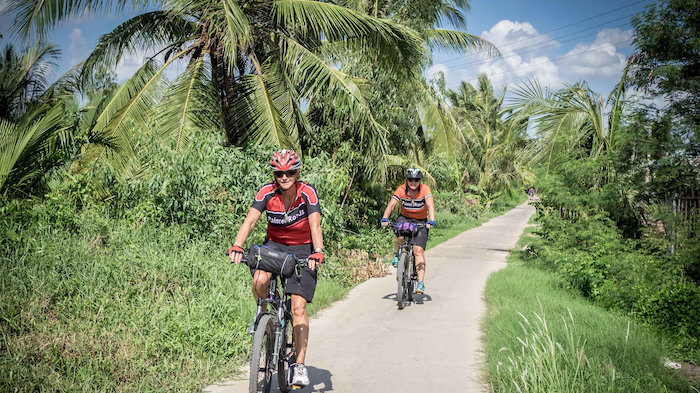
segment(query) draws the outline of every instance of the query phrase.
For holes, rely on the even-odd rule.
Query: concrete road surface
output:
[[[509,212],[427,251],[426,292],[402,310],[398,310],[395,295],[397,286],[395,274],[369,280],[354,288],[345,299],[337,302],[310,322],[310,340],[306,362],[312,384],[294,392],[383,393],[397,392],[444,393],[487,391],[480,382],[483,360],[480,351],[480,322],[485,310],[482,294],[489,274],[504,267],[508,250],[514,247],[529,218],[535,212],[533,207],[523,204]],[[220,393],[247,392],[248,380],[237,380],[211,386],[204,391]],[[275,375],[271,392],[278,392]]]

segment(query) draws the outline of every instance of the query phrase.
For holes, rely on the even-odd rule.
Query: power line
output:
[[[649,1],[650,0],[641,0],[613,10],[600,14],[596,15],[580,21],[576,22],[554,29],[548,31],[532,37],[528,37],[502,46],[507,46],[512,45],[519,42],[538,37],[556,31],[569,27],[591,20],[599,17],[605,15],[627,8]]]
[[[468,68],[473,66],[490,63],[493,59],[499,60],[514,57],[552,47],[557,46],[561,43],[564,43],[581,39],[582,38],[596,34],[599,32],[595,32],[572,38],[568,40],[560,41],[550,45],[544,46],[539,47],[528,51],[518,52],[512,52],[507,56],[499,57],[492,57],[459,65],[452,67],[448,67],[448,70],[452,70]],[[629,22],[623,24],[605,29],[606,30],[622,27],[630,24]],[[426,74],[426,78],[432,77],[441,71],[437,71],[430,74]],[[522,48],[523,49],[556,40],[552,40]]]
[[[525,46],[516,50],[520,50],[543,44],[550,42],[555,42],[562,38],[568,37],[582,32],[594,29],[605,26],[611,23],[626,19],[634,15],[634,13],[619,18],[608,21],[604,23],[600,24],[584,29],[567,34],[551,39],[537,43]],[[441,63],[442,64],[446,64],[455,61],[461,60],[465,57],[463,55],[462,57],[451,59]],[[495,59],[500,57],[496,55],[497,56],[492,56],[479,60]],[[614,28],[619,27],[630,24],[632,22],[629,22],[622,25],[611,27]],[[591,34],[588,34],[581,37],[584,37]],[[562,42],[568,42],[572,40],[570,40]],[[509,53],[515,53],[515,50],[514,51]]]
[[[577,56],[587,53],[599,50],[606,47],[610,46],[614,47],[614,46],[632,41],[631,37],[630,39],[625,40],[614,43],[612,43],[588,50],[570,55],[559,57],[548,61],[517,68],[518,69],[512,69],[497,73],[489,74],[488,73],[489,77],[503,74],[529,68],[547,64],[549,63],[553,63],[560,60]],[[474,81],[477,79],[473,79]]]
[[[562,26],[531,37],[527,37],[501,46],[502,47],[510,46],[520,42],[526,41],[535,38],[557,31],[573,26],[595,19],[599,17],[613,13],[617,11],[637,5],[651,0],[641,0],[600,14],[598,14],[585,19]],[[628,15],[622,18],[616,19],[603,24],[611,23],[624,18],[630,17],[636,14],[636,13]],[[444,64],[449,62],[462,59],[462,57],[451,59],[442,63]],[[561,38],[568,36],[572,34],[578,34],[575,32],[570,34],[558,37]],[[579,32],[587,30],[592,28],[589,28],[579,31]],[[593,28],[600,27],[601,25],[595,27],[591,27]],[[472,55],[476,55],[474,54],[469,54],[466,56]]]

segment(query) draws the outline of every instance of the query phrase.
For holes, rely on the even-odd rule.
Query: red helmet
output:
[[[273,171],[279,171],[298,170],[301,166],[301,159],[297,153],[292,150],[283,149],[273,154],[270,161],[270,166]]]

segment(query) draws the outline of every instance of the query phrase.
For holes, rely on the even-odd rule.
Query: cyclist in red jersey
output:
[[[415,259],[418,282],[416,293],[421,294],[425,291],[424,279],[426,264],[424,251],[427,244],[429,229],[435,226],[435,217],[433,196],[429,187],[425,184],[421,184],[422,174],[421,170],[416,168],[409,168],[406,173],[406,182],[397,188],[388,204],[381,220],[381,226],[388,226],[388,218],[395,206],[401,201],[400,213],[397,219],[397,223],[404,222],[425,223],[427,228],[419,230],[417,235],[414,239],[414,244],[413,248]],[[396,267],[398,260],[398,248],[405,240],[397,236],[396,243],[396,253],[392,265]]]
[[[291,150],[281,150],[272,156],[270,163],[274,176],[274,181],[263,186],[259,190],[230,250],[231,262],[240,263],[244,252],[242,247],[250,232],[264,211],[268,221],[266,245],[275,250],[293,254],[300,258],[308,258],[308,267],[303,267],[301,277],[294,275],[285,281],[285,292],[291,294],[291,303],[293,318],[293,334],[297,355],[297,363],[294,368],[293,385],[309,385],[308,373],[304,365],[309,333],[309,321],[307,313],[307,304],[313,300],[317,278],[317,267],[324,261],[323,248],[323,240],[320,223],[321,211],[318,196],[314,187],[298,179],[301,160],[297,153]],[[250,269],[253,276],[253,293],[256,300],[268,293],[271,273]]]

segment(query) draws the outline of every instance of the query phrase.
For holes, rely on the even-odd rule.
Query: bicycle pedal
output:
[[[292,389],[294,390],[301,389],[305,386],[299,385],[292,385]]]

